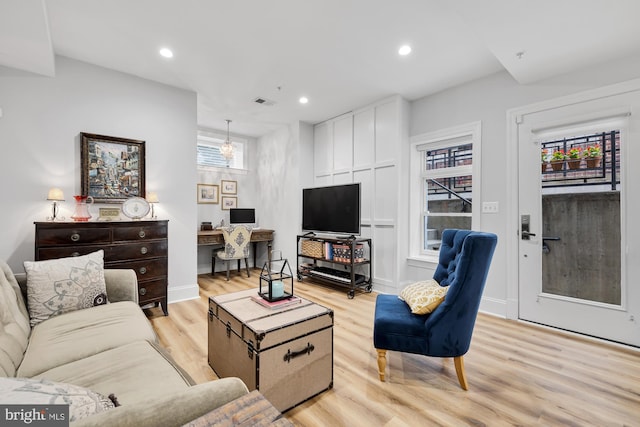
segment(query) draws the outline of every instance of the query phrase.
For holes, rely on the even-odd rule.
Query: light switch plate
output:
[[[498,213],[499,211],[499,202],[483,202],[482,205],[482,212],[485,213]]]

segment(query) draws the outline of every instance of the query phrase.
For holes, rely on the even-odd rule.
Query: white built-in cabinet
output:
[[[400,236],[399,218],[404,217],[407,209],[405,194],[408,190],[407,156],[408,150],[408,103],[399,96],[394,96],[314,126],[314,185],[319,186],[361,182],[361,235],[365,238],[372,238],[374,245],[373,286],[375,290],[386,292],[398,292],[399,268],[403,264],[402,257],[406,257],[406,236]]]

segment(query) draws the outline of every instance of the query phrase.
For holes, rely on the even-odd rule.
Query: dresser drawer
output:
[[[133,269],[136,273],[138,281],[148,280],[167,276],[167,257],[160,258],[141,260],[129,260],[125,261],[109,262],[105,264],[105,268],[129,269]]]
[[[167,288],[167,284],[165,279],[155,279],[155,280],[140,282],[138,285],[138,293],[140,305],[146,302],[159,299],[166,297]]]
[[[156,239],[166,238],[168,234],[166,225],[154,225],[150,226],[140,225],[142,226],[121,227],[113,229],[113,242],[124,241],[128,241]]]
[[[89,245],[85,246],[69,246],[45,247],[37,249],[36,258],[38,260],[46,260],[86,255],[97,251],[101,249],[104,250],[104,259],[107,261],[111,253],[110,247],[103,245]]]
[[[149,258],[164,257],[167,255],[168,245],[168,240],[157,240],[155,241],[150,241],[125,244],[116,244],[112,246],[109,257],[107,258],[105,253],[105,261],[114,261],[138,259]]]
[[[59,245],[80,245],[96,243],[111,243],[111,232],[109,228],[83,228],[70,227],[68,228],[44,229],[39,230],[36,237],[38,246]]]

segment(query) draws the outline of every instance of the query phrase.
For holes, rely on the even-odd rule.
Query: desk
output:
[[[270,259],[270,255],[272,246],[274,230],[264,229],[258,229],[252,231],[250,242],[253,244],[253,263],[254,267],[258,267],[256,264],[256,253],[257,243],[264,242],[267,244],[268,256]],[[221,230],[207,230],[205,231],[198,231],[197,240],[198,245],[217,245],[224,246],[224,238]],[[212,271],[212,275],[216,273]]]

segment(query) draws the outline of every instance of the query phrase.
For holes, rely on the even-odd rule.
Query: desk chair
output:
[[[462,356],[468,351],[479,306],[490,264],[498,240],[495,234],[463,230],[448,229],[443,232],[438,265],[432,278],[442,286],[449,286],[443,302],[429,314],[421,315],[413,314],[407,303],[399,299],[397,295],[381,294],[377,296],[375,309],[373,339],[378,355],[378,367],[380,380],[384,381],[387,350],[425,355],[435,357],[453,357],[459,383],[464,390],[468,389]]]
[[[215,266],[216,258],[226,261],[226,280],[229,281],[229,263],[233,260],[237,260],[238,266],[238,272],[240,272],[240,260],[244,258],[247,276],[250,277],[248,265],[249,245],[252,231],[249,227],[242,225],[233,225],[228,227],[222,228],[223,237],[225,242],[224,249],[217,251],[212,258],[212,272],[215,273]]]

